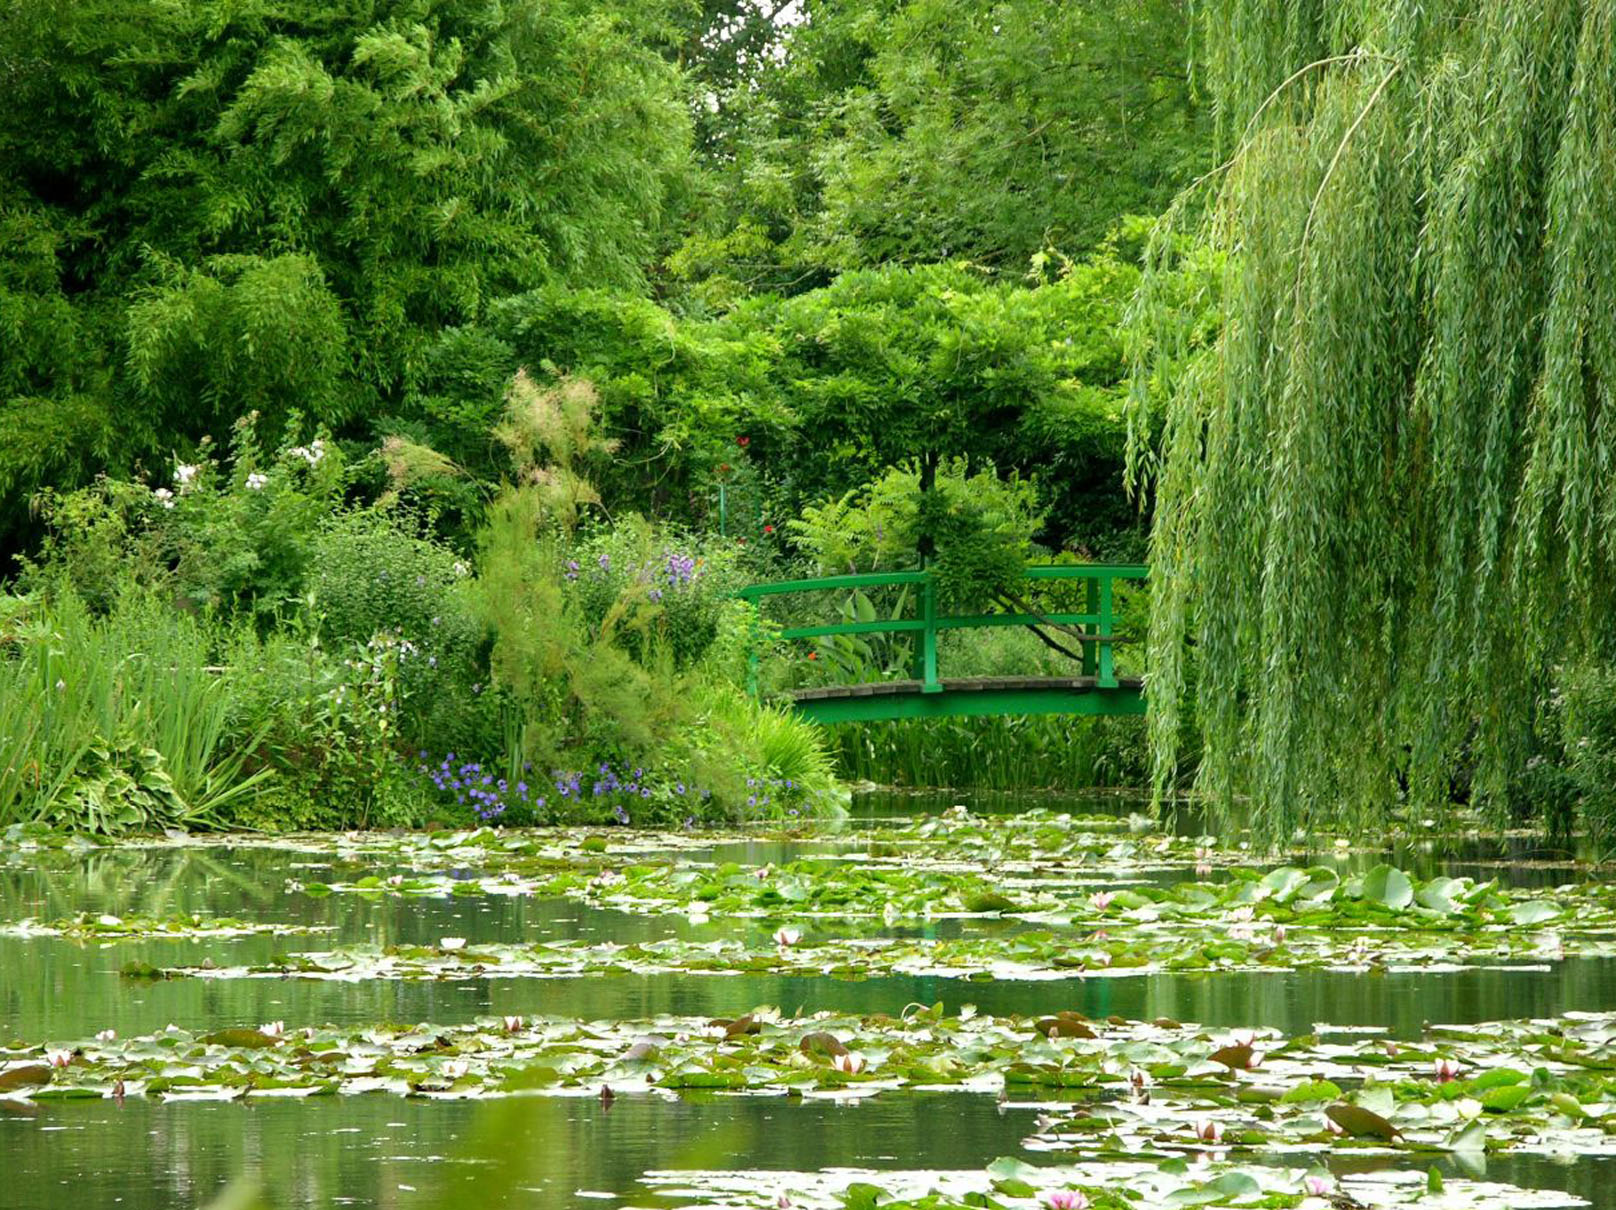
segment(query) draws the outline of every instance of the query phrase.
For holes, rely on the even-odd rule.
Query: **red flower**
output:
[[[775,531],[775,527],[771,524],[765,524],[762,531],[766,534],[771,534]]]
[[[741,435],[736,437],[737,445],[743,448],[749,447],[750,439],[748,435]]]
[[[720,474],[725,474],[730,472],[731,468],[728,463],[724,463],[719,466],[718,470]]]
[[[810,660],[816,660],[818,655],[817,651],[809,651],[807,658]]]

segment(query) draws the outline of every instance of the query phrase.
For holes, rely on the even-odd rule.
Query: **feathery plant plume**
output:
[[[1616,543],[1616,174],[1616,0],[1373,0],[1361,5],[1201,0],[1202,74],[1217,107],[1224,158],[1159,224],[1132,319],[1136,369],[1130,412],[1132,482],[1155,490],[1150,668],[1151,732],[1158,793],[1176,776],[1180,720],[1192,708],[1205,744],[1197,785],[1228,812],[1244,798],[1253,828],[1270,839],[1355,810],[1365,825],[1403,796],[1418,811],[1441,810],[1454,772],[1472,766],[1477,799],[1496,807],[1524,758],[1534,710],[1553,663],[1610,655]],[[1184,348],[1181,314],[1152,295],[1183,256],[1186,216],[1195,213],[1198,244],[1223,259],[1221,336],[1204,352]]]
[[[546,509],[567,533],[575,528],[584,508],[601,504],[598,493],[585,475],[589,461],[617,450],[617,442],[597,436],[593,431],[599,396],[590,381],[565,377],[552,387],[540,387],[523,368],[517,372],[508,393],[506,415],[494,435],[510,452],[519,480],[536,488]]]

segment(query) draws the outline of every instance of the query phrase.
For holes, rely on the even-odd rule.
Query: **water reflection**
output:
[[[125,1036],[158,1031],[171,1021],[189,1026],[432,1021],[450,1024],[501,1014],[630,1019],[660,1015],[733,1016],[765,1003],[786,1011],[899,1012],[910,1003],[974,1004],[992,1014],[1077,1010],[1092,1016],[1169,1017],[1217,1026],[1263,1025],[1302,1034],[1318,1023],[1383,1026],[1398,1037],[1417,1037],[1425,1024],[1543,1016],[1616,1007],[1616,960],[1573,959],[1548,970],[1482,970],[1411,974],[1346,974],[1321,971],[1177,975],[1022,983],[907,977],[856,981],[768,976],[615,975],[556,979],[478,979],[455,982],[250,980],[130,982],[116,975],[123,962],[233,965],[342,944],[430,943],[450,934],[478,943],[574,939],[631,942],[737,934],[758,940],[770,926],[744,921],[695,925],[678,916],[640,917],[563,901],[499,897],[424,899],[343,895],[320,899],[288,891],[287,881],[369,871],[359,862],[285,850],[162,848],[17,855],[0,865],[0,917],[52,919],[80,912],[162,915],[182,911],[329,929],[314,935],[85,944],[53,939],[0,938],[0,1038],[67,1041],[113,1027]],[[566,1204],[584,1190],[652,1204],[636,1180],[647,1168],[973,1167],[1014,1151],[1031,1126],[1025,1111],[1001,1110],[988,1097],[904,1095],[852,1106],[728,1097],[704,1103],[621,1097],[607,1115],[595,1100],[526,1100],[487,1110],[509,1116],[518,1145],[491,1156],[462,1155],[482,1111],[470,1104],[375,1097],[239,1104],[73,1102],[0,1113],[5,1206],[52,1206],[70,1195],[88,1204],[148,1208],[196,1205],[242,1169],[261,1172],[278,1205],[419,1206],[439,1182],[479,1190],[486,1167],[508,1153],[525,1164],[510,1204]],[[1578,874],[1529,842],[1512,838],[1444,853],[1435,843],[1408,844],[1390,856],[1422,876],[1448,871],[1551,887]],[[1616,1210],[1616,1172],[1606,1160],[1570,1165],[1522,1156],[1493,1162],[1494,1179],[1566,1189]],[[760,840],[729,843],[703,855],[754,866],[839,850],[840,842]],[[859,812],[872,819],[953,805],[951,796],[864,801]],[[1071,811],[1128,813],[1142,806],[1136,799],[1037,801]],[[922,930],[935,937],[1024,927],[1005,921],[943,921]],[[1366,868],[1387,855],[1331,851],[1316,858],[1346,870]],[[1506,871],[1494,861],[1538,862]]]

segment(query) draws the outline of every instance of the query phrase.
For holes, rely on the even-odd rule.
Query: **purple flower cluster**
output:
[[[696,577],[697,565],[694,556],[671,551],[665,553],[665,571],[668,584],[674,588],[679,588],[691,583]]]
[[[762,807],[770,805],[775,794],[780,793],[789,798],[800,788],[792,779],[773,779],[747,778],[746,785],[752,792],[747,801],[748,807]],[[797,811],[793,808],[788,814],[797,815]]]
[[[440,792],[453,795],[458,805],[471,805],[478,816],[486,821],[502,817],[512,806],[519,805],[538,811],[545,807],[545,797],[532,797],[527,781],[518,779],[513,786],[507,778],[497,776],[496,772],[485,772],[482,763],[473,761],[456,764],[458,757],[454,752],[449,753],[435,766],[430,763],[430,755],[424,750],[419,753],[418,772],[429,779]]]

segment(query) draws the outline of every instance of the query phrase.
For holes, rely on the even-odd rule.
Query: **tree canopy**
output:
[[[1455,778],[1472,774],[1479,797],[1502,804],[1554,665],[1610,652],[1609,613],[1616,584],[1616,361],[1616,274],[1608,254],[1616,228],[1616,5],[1607,0],[1385,0],[1345,7],[1316,0],[1275,9],[1253,0],[1217,0],[1201,7],[1207,81],[1217,109],[1223,162],[1165,223],[1152,264],[1156,274],[1175,262],[1177,216],[1205,201],[1199,238],[1225,257],[1221,336],[1201,355],[1175,358],[1174,308],[1153,308],[1148,277],[1138,322],[1153,337],[1135,395],[1136,468],[1156,486],[1150,695],[1159,775],[1171,773],[1182,716],[1192,710],[1205,740],[1199,782],[1225,804],[1249,794],[1255,823],[1272,836],[1345,808],[1380,811],[1403,793],[1421,809],[1447,801]]]

